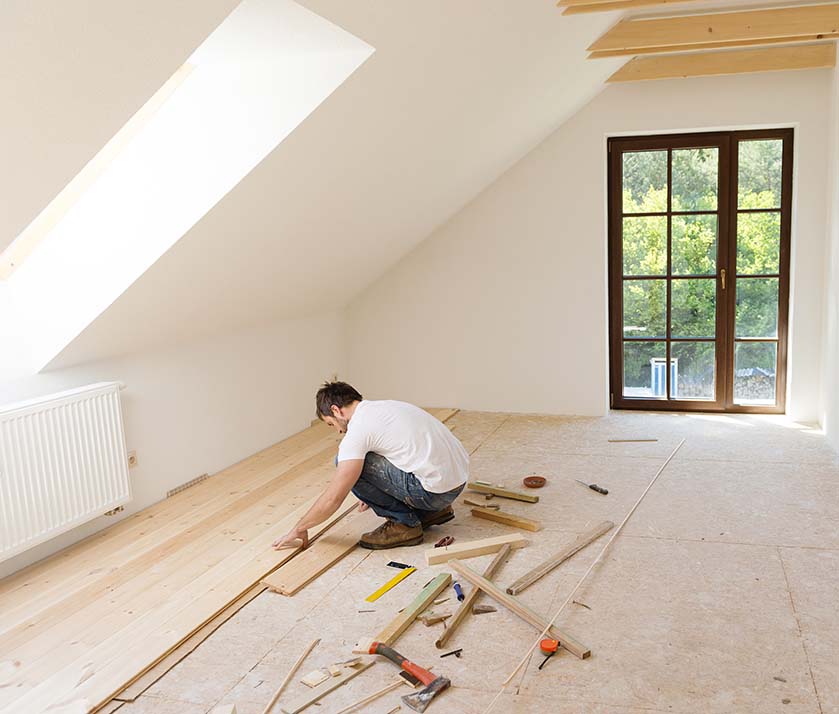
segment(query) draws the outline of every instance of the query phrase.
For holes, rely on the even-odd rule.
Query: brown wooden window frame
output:
[[[610,406],[615,409],[773,414],[785,413],[786,405],[789,323],[789,306],[794,132],[792,128],[620,137],[608,138],[608,243]],[[666,389],[664,398],[624,397],[623,259],[622,228],[623,223],[622,156],[628,151],[668,150],[667,187],[667,247],[665,337],[645,340],[651,342],[664,342],[666,346],[665,364],[670,365],[672,342],[702,341],[671,336],[672,236],[672,150],[719,147],[718,219],[716,281],[715,389],[715,400],[671,399],[671,369],[665,369]],[[738,147],[740,140],[783,140],[780,221],[779,274],[747,276],[779,279],[777,339],[756,338],[751,341],[777,342],[775,378],[776,382],[775,405],[739,404],[734,399],[735,344],[749,339],[735,337],[737,230],[738,213],[775,209],[739,209],[738,204]],[[722,284],[722,270],[730,281],[726,290]],[[709,213],[703,211],[681,213]]]

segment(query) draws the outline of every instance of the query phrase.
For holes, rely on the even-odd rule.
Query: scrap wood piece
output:
[[[496,511],[483,508],[471,508],[471,516],[496,522],[534,532],[542,530],[542,525],[539,521],[518,516],[518,515],[500,510]]]
[[[399,613],[395,619],[390,623],[376,636],[375,640],[391,647],[401,635],[410,625],[451,582],[451,573],[441,573],[425,586],[412,602]]]
[[[438,565],[455,558],[462,560],[489,554],[497,552],[509,544],[511,548],[518,548],[527,546],[531,541],[520,533],[514,533],[459,543],[452,546],[439,549],[430,549],[425,552],[427,565]]]
[[[330,672],[323,669],[316,669],[303,676],[300,680],[301,683],[313,689],[325,681],[327,681],[332,675]]]
[[[467,488],[471,490],[504,498],[534,503],[539,502],[539,496],[520,492],[476,481],[467,482]]]
[[[559,640],[562,646],[576,656],[582,659],[589,657],[591,653],[589,649],[567,633],[560,631],[556,626],[548,627],[549,623],[548,619],[524,605],[515,597],[509,595],[461,562],[453,559],[449,564],[455,571],[477,588],[479,588],[489,596],[538,629],[543,630],[547,629],[549,636],[554,639]]]
[[[216,706],[209,714],[237,714],[236,706],[232,704],[228,704]]]
[[[263,579],[262,583],[273,591],[291,597],[355,549],[361,536],[373,528],[379,519],[371,509],[361,512],[356,511],[348,515],[338,524],[316,540],[312,545]]]
[[[467,594],[465,598],[451,620],[447,624],[447,628],[434,644],[439,649],[444,647],[454,632],[470,613],[481,592],[479,588],[473,587],[471,591]],[[508,543],[502,546],[492,561],[487,567],[483,573],[484,577],[488,579],[494,576],[511,551],[512,545]]]
[[[472,614],[476,615],[492,613],[498,611],[495,607],[487,605],[475,605],[472,609]]]
[[[429,626],[442,622],[453,616],[452,613],[434,613],[432,612],[427,614],[423,615],[418,618],[424,625]]]
[[[463,503],[466,505],[478,507],[487,508],[495,510],[499,510],[500,506],[497,504],[481,503],[469,500],[470,499],[464,499]]]
[[[517,595],[557,567],[563,562],[594,541],[609,531],[614,527],[614,523],[610,521],[605,521],[577,537],[571,544],[525,574],[509,586],[505,591],[511,595]]]
[[[298,714],[350,680],[374,665],[376,661],[370,661],[360,665],[359,667],[347,669],[345,673],[337,677],[332,677],[328,683],[324,686],[319,687],[316,692],[307,694],[291,703],[282,706],[281,711],[287,714]]]
[[[406,682],[402,679],[400,679],[367,696],[360,700],[353,703],[337,712],[336,714],[346,714],[368,704],[382,696],[402,686]]]
[[[261,714],[268,714],[276,703],[284,690],[312,650],[320,643],[319,637],[312,642],[295,662],[273,695],[271,699]]]

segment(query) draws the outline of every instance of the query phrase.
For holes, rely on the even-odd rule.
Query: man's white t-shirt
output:
[[[434,493],[445,493],[465,483],[468,479],[469,456],[461,443],[444,424],[422,409],[411,404],[392,400],[364,400],[359,402],[348,424],[346,433],[339,446],[338,461],[364,459],[368,451],[381,455],[402,471],[414,474],[425,490]]]

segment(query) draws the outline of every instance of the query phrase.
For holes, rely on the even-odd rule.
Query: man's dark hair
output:
[[[322,420],[326,416],[332,416],[331,406],[333,405],[342,408],[356,401],[360,401],[364,398],[356,389],[347,383],[343,382],[325,382],[316,395],[316,411],[318,418]]]

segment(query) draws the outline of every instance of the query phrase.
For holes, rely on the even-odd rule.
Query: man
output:
[[[308,543],[308,530],[328,519],[341,505],[350,491],[360,500],[359,510],[373,509],[376,514],[387,519],[381,526],[363,535],[359,544],[368,549],[381,549],[420,544],[423,539],[423,528],[453,520],[452,502],[463,489],[468,478],[468,456],[463,446],[442,423],[420,408],[404,402],[364,400],[361,394],[346,382],[324,383],[316,396],[317,416],[344,436],[339,446],[336,472],[328,486],[294,528],[272,545],[278,549],[300,539],[305,547]]]

